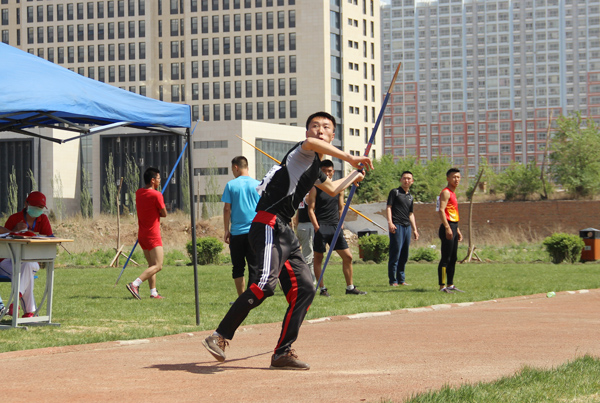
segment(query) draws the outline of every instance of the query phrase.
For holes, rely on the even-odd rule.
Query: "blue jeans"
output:
[[[400,284],[405,282],[405,267],[409,254],[409,247],[412,234],[412,229],[410,225],[405,227],[395,223],[396,227],[396,233],[389,233],[390,242],[389,249],[389,259],[388,268],[389,284],[397,283]]]

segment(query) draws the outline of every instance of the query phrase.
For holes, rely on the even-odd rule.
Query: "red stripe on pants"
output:
[[[254,282],[253,284],[251,284],[249,288],[252,292],[257,298],[262,300],[264,296],[264,294],[263,290],[258,287]]]
[[[284,338],[286,333],[294,311],[297,300],[298,294],[298,284],[297,279],[293,270],[289,262],[286,259],[284,266],[287,271],[290,278],[291,286],[290,290],[286,295],[286,299],[290,305],[288,313],[284,319],[281,336],[275,349],[276,350],[279,348]]]

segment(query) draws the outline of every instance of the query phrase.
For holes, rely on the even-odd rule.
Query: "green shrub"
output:
[[[169,250],[165,253],[164,260],[164,265],[176,265],[178,261],[184,261],[188,260],[184,252],[180,250]],[[191,240],[189,243],[191,244]]]
[[[543,244],[546,248],[547,252],[549,253],[553,263],[558,264],[565,260],[569,262],[574,263],[580,259],[582,251],[585,245],[583,240],[577,235],[562,233],[556,233],[551,236],[544,239]]]
[[[435,249],[427,247],[422,247],[414,249],[410,252],[410,259],[418,262],[423,260],[429,262],[431,262],[438,259],[438,255]]]
[[[198,238],[196,243],[197,247],[197,261],[199,265],[215,264],[219,264],[220,262],[221,253],[224,247],[223,243],[215,237],[204,237],[202,238]],[[193,254],[192,243],[190,240],[186,245],[186,249],[193,262]]]
[[[363,260],[366,261],[372,260],[376,263],[380,263],[384,261],[388,260],[389,252],[389,237],[385,235],[367,235],[359,239],[359,246],[362,251],[363,255]]]

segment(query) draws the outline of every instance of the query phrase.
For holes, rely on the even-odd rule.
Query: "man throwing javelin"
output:
[[[215,331],[202,342],[205,347],[218,361],[224,361],[226,357],[224,350],[240,325],[252,309],[258,306],[268,297],[272,296],[279,280],[289,305],[283,320],[281,334],[271,358],[271,368],[308,370],[311,366],[299,360],[291,346],[298,336],[300,326],[315,295],[310,270],[302,257],[299,242],[289,224],[299,204],[313,185],[333,195],[340,193],[354,182],[360,182],[365,176],[359,171],[354,171],[342,179],[331,181],[318,167],[325,154],[347,161],[355,168],[373,168],[369,157],[353,156],[331,145],[336,123],[334,117],[324,112],[317,112],[309,117],[306,124],[306,140],[298,143],[287,153],[280,164],[273,167],[266,175],[257,189],[261,197],[256,208],[257,212],[250,229],[249,238],[257,257],[259,280],[238,297]]]
[[[151,298],[158,299],[164,298],[157,292],[156,285],[156,275],[162,268],[164,255],[161,235],[160,230],[160,218],[168,216],[162,193],[158,189],[161,181],[160,172],[157,168],[150,167],[144,173],[145,188],[141,188],[136,191],[136,206],[139,227],[138,234],[138,241],[142,249],[149,266],[136,280],[125,285],[135,299],[141,299],[139,292],[139,287],[143,282],[147,280],[150,288]]]

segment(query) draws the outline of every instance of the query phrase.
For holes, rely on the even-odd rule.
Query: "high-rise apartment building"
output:
[[[88,1],[56,0],[0,0],[2,41],[70,69],[82,75],[150,97],[170,102],[179,102],[191,105],[193,121],[217,122],[247,120],[304,127],[306,118],[313,112],[325,109],[339,120],[334,144],[351,154],[362,154],[381,105],[379,0],[340,0],[318,1],[274,0],[118,0]],[[375,156],[381,155],[382,143],[380,139],[372,149]],[[207,136],[200,123],[196,136]],[[195,160],[199,169],[206,160],[201,157]],[[236,133],[229,133],[233,141]]]
[[[600,3],[596,0],[393,0],[382,8],[382,74],[384,89],[391,83],[389,77],[398,63],[402,61],[402,69],[386,111],[384,122],[384,153],[399,158],[406,156],[428,159],[442,155],[450,157],[455,165],[466,169],[469,175],[475,175],[480,158],[484,158],[498,171],[506,168],[511,162],[541,162],[544,157],[549,117],[579,111],[585,116],[600,120]]]

